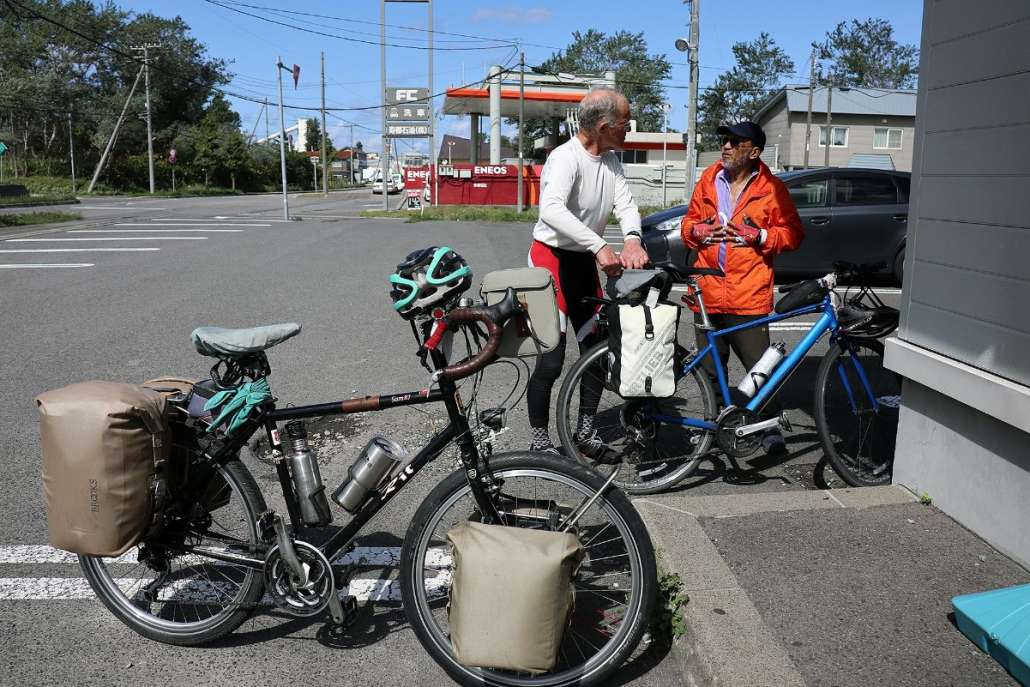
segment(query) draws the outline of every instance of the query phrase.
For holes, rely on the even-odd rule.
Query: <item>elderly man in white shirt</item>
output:
[[[624,268],[637,269],[644,267],[649,261],[641,243],[639,212],[630,192],[618,157],[613,151],[622,147],[629,126],[630,106],[625,96],[614,89],[598,88],[587,94],[579,105],[580,132],[550,154],[541,176],[540,218],[534,228],[529,257],[529,265],[548,269],[553,275],[557,289],[562,338],[557,348],[541,357],[530,379],[527,394],[528,413],[532,432],[531,449],[559,453],[549,437],[550,393],[563,368],[567,332],[570,324],[582,353],[599,341],[596,318],[597,304],[582,302],[585,296],[602,296],[598,268],[610,277],[618,276]],[[603,463],[609,452],[593,430],[593,410],[588,399],[601,397],[599,389],[583,389],[576,441],[582,453]],[[623,252],[618,255],[602,236],[612,212],[618,219],[624,238]]]

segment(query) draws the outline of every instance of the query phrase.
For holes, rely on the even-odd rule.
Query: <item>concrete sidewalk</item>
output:
[[[1030,582],[1030,574],[932,506],[923,505],[909,492],[899,487],[815,491],[780,491],[717,496],[659,495],[634,499],[650,530],[663,570],[680,574],[689,601],[685,608],[687,632],[672,649],[688,685],[740,686],[1005,685],[1016,684],[1006,671],[967,640],[954,626],[950,599],[955,595]]]

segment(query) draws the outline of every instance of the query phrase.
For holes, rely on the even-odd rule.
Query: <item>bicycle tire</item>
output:
[[[602,342],[582,355],[564,379],[558,395],[556,418],[559,440],[565,454],[593,467],[595,463],[580,450],[575,440],[578,422],[580,382],[585,375],[595,375],[603,385],[598,410],[594,417],[594,428],[602,441],[623,460],[616,485],[631,495],[645,495],[664,491],[692,475],[714,440],[712,431],[693,429],[648,419],[658,415],[690,417],[714,421],[718,411],[718,405],[710,380],[700,367],[682,373],[689,351],[676,346],[676,391],[673,397],[665,399],[624,399],[604,382],[602,364],[608,354],[608,342]]]
[[[836,473],[850,486],[875,486],[889,483],[891,479],[901,391],[901,381],[899,376],[883,367],[883,345],[879,341],[847,339],[845,345],[832,345],[823,358],[818,369],[815,384],[814,420],[825,455]],[[879,409],[875,413],[860,380],[851,350],[858,353],[858,362],[867,376]],[[853,392],[857,410],[852,409],[841,375],[845,375]]]
[[[451,650],[446,624],[446,610],[439,605],[448,598],[440,583],[449,587],[449,574],[440,571],[441,563],[429,551],[446,546],[446,531],[455,524],[479,515],[464,471],[456,471],[439,483],[420,505],[405,536],[401,554],[401,579],[405,613],[419,641],[431,656],[454,680],[464,685],[557,687],[603,685],[633,652],[645,632],[655,602],[657,586],[654,551],[644,523],[625,495],[611,486],[591,506],[576,526],[581,539],[592,536],[585,548],[589,552],[573,582],[584,592],[577,599],[563,643],[556,671],[535,675],[467,667],[458,663]],[[567,503],[553,499],[554,511],[564,513],[601,488],[606,479],[587,468],[547,454],[520,452],[492,457],[489,464],[492,475],[503,480],[502,498],[514,496],[516,509],[520,493],[530,494],[534,504],[562,493],[576,501]],[[599,573],[624,564],[612,561],[626,557],[630,576],[624,585],[622,571]],[[600,609],[596,606],[614,604],[617,598],[628,598],[622,610]],[[609,639],[599,647],[588,641],[599,631]],[[576,645],[583,659],[579,664],[567,659]],[[580,639],[598,651],[589,656],[583,651]],[[604,596],[596,588],[597,580],[608,580]],[[618,628],[609,632],[613,618],[619,621]],[[604,539],[599,543],[592,543],[604,531]],[[624,546],[625,554],[610,554]]]
[[[248,618],[264,591],[263,572],[226,563],[204,560],[199,564],[192,563],[189,555],[177,557],[185,566],[180,572],[195,571],[199,579],[193,584],[184,576],[172,580],[168,589],[151,593],[158,598],[150,600],[143,597],[144,578],[139,578],[135,594],[123,589],[131,578],[124,575],[135,571],[157,578],[157,573],[137,559],[140,547],[153,543],[146,540],[115,559],[79,555],[80,566],[92,589],[112,614],[133,630],[150,639],[164,643],[183,646],[202,645],[232,632]],[[235,522],[242,533],[239,543],[253,550],[261,544],[256,525],[257,517],[266,510],[264,499],[253,476],[241,462],[233,460],[220,467],[217,471],[230,491],[219,488],[205,492],[218,500],[217,515],[212,521],[224,529],[227,521]],[[201,617],[201,610],[216,605],[209,600],[214,592],[227,594],[230,589],[235,589],[225,608],[207,617]],[[176,622],[174,614],[178,608],[182,611],[183,622]],[[190,609],[197,619],[191,622],[185,620]],[[211,579],[211,572],[219,573],[217,581]],[[155,606],[160,607],[156,614],[152,610]],[[215,531],[210,527],[205,533]]]

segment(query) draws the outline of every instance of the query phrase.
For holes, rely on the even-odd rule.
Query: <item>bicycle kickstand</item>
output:
[[[347,586],[353,569],[353,565],[349,565],[338,573],[333,574],[333,591],[328,604],[328,608],[330,616],[330,623],[336,631],[341,631],[351,626],[357,618],[358,610],[356,597],[348,594],[341,600],[338,592]]]

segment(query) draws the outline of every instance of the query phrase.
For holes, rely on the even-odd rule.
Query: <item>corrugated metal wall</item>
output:
[[[923,35],[913,186],[900,337],[912,343],[1025,385],[1030,385],[1030,207],[1025,200],[1030,192],[1030,4],[1024,0],[1000,0],[971,4],[963,0],[936,0]]]

